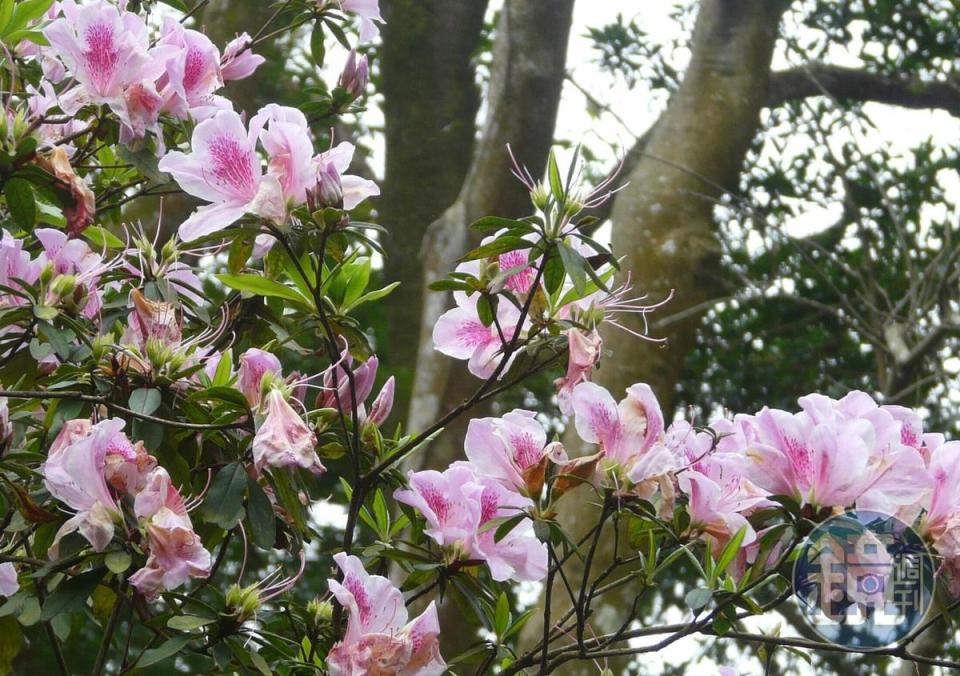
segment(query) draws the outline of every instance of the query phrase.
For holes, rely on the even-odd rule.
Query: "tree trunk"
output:
[[[661,316],[683,312],[708,300],[719,286],[719,252],[713,216],[714,200],[725,192],[737,189],[742,162],[759,125],[759,114],[767,99],[770,64],[780,18],[788,3],[760,0],[702,0],[691,44],[691,60],[683,81],[660,118],[644,139],[643,153],[626,178],[630,185],[618,194],[611,212],[614,254],[625,257],[623,269],[630,274],[636,292],[659,301],[673,289],[675,297],[661,312]],[[668,418],[673,410],[675,389],[685,357],[694,343],[696,327],[703,313],[693,312],[680,321],[672,322],[664,335],[666,345],[644,341],[614,328],[603,333],[607,364],[601,364],[595,379],[619,399],[628,385],[645,381],[654,389]],[[560,502],[561,521],[575,539],[598,521],[595,509],[588,507],[582,496],[573,495]],[[629,593],[600,601],[605,608],[591,619],[597,633],[617,629],[633,600]],[[558,586],[554,590],[552,616],[557,617],[568,607],[567,594]],[[533,620],[526,626],[527,645],[533,644],[542,633],[542,623]],[[580,455],[582,443],[573,431],[564,438],[571,455]],[[599,548],[593,570],[603,570],[614,553]],[[595,668],[590,664],[570,663],[562,673],[591,673]],[[639,317],[621,318],[632,330],[644,330]],[[568,567],[575,580],[581,577],[574,559]],[[625,665],[610,665],[617,673]],[[603,538],[609,548],[613,537]]]
[[[517,217],[527,214],[532,208],[525,190],[512,176],[506,146],[510,142],[518,159],[527,163],[534,175],[542,174],[552,139],[563,81],[566,51],[574,0],[509,0],[503,10],[495,43],[486,122],[470,170],[457,199],[426,231],[420,258],[426,284],[447,274],[469,246],[468,224],[486,214]],[[457,377],[450,378],[452,361],[433,350],[432,330],[439,316],[449,307],[449,295],[424,291],[419,332],[417,366],[408,430],[424,429],[447,408],[466,397],[480,383],[459,364],[455,365]],[[414,460],[443,468],[460,453],[463,421],[451,427],[429,452]]]
[[[394,409],[396,419],[405,420],[408,410],[416,357],[422,289],[422,267],[419,257],[420,244],[427,229],[457,197],[468,170],[475,143],[476,119],[481,98],[476,75],[475,54],[481,39],[487,0],[385,0],[380,88],[384,96],[386,162],[378,219],[389,231],[384,243],[387,253],[384,265],[385,280],[401,282],[387,304],[385,321],[387,348],[383,353],[385,370],[397,378],[398,385]]]
[[[552,140],[563,81],[566,49],[572,17],[573,0],[508,0],[501,14],[493,52],[493,62],[484,130],[456,201],[427,230],[418,259],[424,284],[446,275],[469,246],[469,223],[486,214],[521,216],[532,210],[525,189],[512,177],[506,146],[510,142],[517,157],[528,163],[534,175],[542,173]],[[438,317],[449,307],[449,295],[424,290],[420,319],[417,364],[408,428],[412,432],[426,427],[455,402],[463,399],[481,383],[466,372],[462,364],[455,365],[457,376],[451,378],[452,360],[433,350],[432,331]],[[411,458],[410,466],[444,468],[461,453],[466,416],[449,427],[430,449]],[[442,653],[450,659],[469,647],[478,638],[470,632],[442,632]],[[461,610],[449,601],[441,606],[441,626],[461,626]]]

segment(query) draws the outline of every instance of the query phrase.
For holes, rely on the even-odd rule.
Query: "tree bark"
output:
[[[566,50],[572,16],[573,0],[509,0],[502,11],[495,44],[485,126],[466,179],[455,202],[428,229],[421,248],[422,275],[426,284],[446,275],[469,246],[469,223],[486,214],[520,217],[532,210],[525,189],[512,177],[506,146],[510,142],[518,159],[527,163],[534,175],[542,174],[552,140],[563,81]],[[424,291],[419,332],[417,365],[408,430],[424,429],[450,405],[461,400],[480,383],[457,364],[458,377],[450,379],[452,361],[433,350],[432,331],[438,317],[449,307],[449,295]],[[421,458],[430,466],[446,467],[459,451],[462,433],[454,426]]]
[[[827,94],[840,100],[871,101],[914,109],[942,109],[954,115],[960,115],[960,84],[955,81],[930,81],[915,77],[898,77],[874,73],[864,70],[824,64],[812,64],[773,73],[770,79],[768,105],[773,107],[788,101]]]
[[[501,14],[493,51],[493,62],[487,102],[488,109],[483,132],[456,201],[428,228],[419,253],[424,285],[447,274],[456,264],[456,260],[469,248],[469,223],[484,215],[524,216],[532,209],[525,189],[512,177],[506,146],[510,142],[517,157],[528,163],[535,176],[543,172],[552,139],[564,77],[564,66],[574,0],[508,0]],[[468,374],[462,364],[455,365],[457,377],[451,378],[452,360],[433,350],[432,331],[437,319],[449,307],[449,296],[424,289],[420,316],[417,365],[407,429],[414,431],[425,428],[454,403],[461,400],[481,384],[479,380]],[[408,465],[414,468],[430,467],[444,469],[461,453],[466,421],[464,416],[449,427],[429,449],[414,456]],[[478,637],[467,631],[442,632],[442,653],[450,659],[471,646]],[[448,599],[440,608],[442,626],[461,625],[461,610]]]
[[[475,57],[481,38],[487,0],[384,0],[382,9],[386,22],[382,29],[381,88],[384,98],[386,161],[378,219],[389,231],[384,243],[387,253],[384,264],[385,280],[401,282],[386,305],[384,367],[398,380],[394,410],[396,419],[405,420],[409,405],[417,346],[422,289],[422,267],[419,257],[420,244],[427,229],[457,197],[468,170],[475,143],[477,113],[480,103]]]
[[[611,211],[614,253],[625,257],[623,271],[630,274],[636,292],[648,294],[653,302],[674,291],[674,300],[659,312],[668,316],[705,303],[719,286],[719,252],[713,216],[714,201],[725,192],[737,189],[743,159],[759,127],[760,112],[767,102],[771,59],[785,2],[761,0],[702,0],[691,42],[691,60],[681,84],[658,121],[644,138],[642,154],[626,178],[630,184],[618,194]],[[619,399],[628,385],[645,381],[654,389],[668,418],[673,410],[674,392],[686,354],[692,346],[701,313],[694,312],[669,326],[666,345],[644,341],[614,328],[603,333],[607,362],[598,369],[595,379]],[[560,520],[574,539],[598,521],[596,511],[575,493],[560,502]],[[617,629],[632,601],[629,591],[617,599],[603,599],[604,611],[590,619],[598,633]],[[570,605],[559,584],[553,591],[553,617],[557,617]],[[530,620],[525,631],[529,646],[542,634],[542,623]],[[602,571],[614,554],[600,545],[593,569]],[[570,455],[580,455],[582,443],[572,431],[564,437]],[[562,673],[590,673],[595,669],[591,664],[570,663]],[[636,331],[644,330],[641,317],[624,317],[623,323]],[[569,567],[574,579],[581,579],[574,559]],[[616,674],[626,665],[610,665]],[[609,549],[613,539],[603,538]]]

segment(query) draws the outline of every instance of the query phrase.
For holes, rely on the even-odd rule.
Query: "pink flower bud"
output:
[[[395,390],[395,380],[393,376],[390,376],[371,406],[369,415],[367,420],[378,427],[383,424],[389,416],[393,406]]]
[[[369,67],[366,55],[358,55],[354,48],[349,55],[343,71],[340,76],[338,85],[343,89],[354,99],[359,98],[364,92],[368,83],[369,77]]]

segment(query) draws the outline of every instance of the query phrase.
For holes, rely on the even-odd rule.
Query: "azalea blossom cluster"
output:
[[[924,433],[918,413],[902,406],[879,405],[867,394],[855,390],[838,401],[817,393],[799,398],[801,410],[795,413],[766,408],[754,415],[742,414],[712,423],[709,430],[698,430],[682,419],[665,428],[662,413],[650,388],[641,384],[628,388],[627,397],[617,404],[606,390],[592,383],[583,383],[574,390],[575,426],[582,440],[600,445],[598,455],[577,459],[595,470],[590,481],[624,494],[650,499],[658,492],[661,514],[671,515],[679,497],[683,495],[691,531],[718,552],[741,530],[745,560],[756,554],[758,534],[750,518],[762,508],[777,506],[773,498],[785,496],[795,501],[807,517],[821,519],[853,508],[891,515],[918,530],[942,557],[948,582],[959,589],[954,571],[960,570],[960,550],[957,546],[960,520],[960,497],[955,479],[960,465],[960,442],[945,441],[943,434]],[[575,468],[560,469],[561,475]]]
[[[212,203],[199,209],[179,227],[180,238],[189,242],[229,226],[246,214],[253,214],[278,224],[286,223],[291,209],[308,204],[312,211],[325,206],[351,210],[367,197],[379,194],[379,188],[371,181],[345,173],[353,156],[354,146],[345,141],[325,152],[314,154],[308,121],[302,112],[294,108],[270,104],[259,111],[247,127],[238,113],[231,110],[220,111],[197,125],[191,140],[192,152],[188,154],[173,150],[161,159],[159,169],[170,173],[185,192]],[[258,139],[268,157],[266,173],[257,150]],[[260,239],[263,250],[272,245],[273,237]]]
[[[68,239],[67,233],[49,228],[39,228],[33,232],[43,249],[37,256],[31,256],[23,241],[4,231],[0,240],[0,285],[4,290],[0,295],[0,308],[26,307],[30,301],[25,291],[28,285],[39,285],[40,303],[48,308],[67,303],[80,315],[88,319],[97,317],[102,306],[103,294],[99,279],[116,264],[93,251],[84,240]]]
[[[75,513],[59,529],[50,548],[51,558],[57,558],[60,539],[78,530],[96,552],[104,551],[113,539],[117,528],[125,526],[121,496],[132,496],[134,515],[145,538],[146,564],[130,577],[130,583],[148,598],[155,598],[160,591],[176,589],[190,578],[205,578],[210,573],[211,557],[194,531],[185,502],[167,472],[145,448],[142,442],[132,443],[123,431],[126,422],[118,419],[106,419],[94,424],[88,418],[67,421],[52,444],[42,468],[45,486],[52,495]]]
[[[126,2],[115,5],[105,0],[83,3],[72,0],[63,0],[51,6],[47,18],[55,19],[42,29],[49,46],[25,45],[21,51],[37,57],[43,67],[45,79],[30,109],[40,118],[56,107],[71,117],[88,105],[106,105],[121,123],[121,143],[130,143],[151,133],[160,149],[165,145],[159,116],[167,115],[180,120],[203,120],[219,110],[232,109],[232,102],[216,93],[227,81],[249,77],[265,59],[250,50],[252,40],[248,34],[239,35],[221,51],[201,32],[188,29],[171,17],[165,19],[159,36],[154,40],[142,16],[125,10]],[[72,129],[58,129],[58,125],[48,124],[44,129],[50,143],[70,134]],[[54,86],[61,85],[60,91],[55,93]]]

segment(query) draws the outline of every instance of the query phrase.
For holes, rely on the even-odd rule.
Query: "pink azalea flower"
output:
[[[159,169],[170,173],[186,193],[212,203],[198,209],[179,227],[179,237],[187,242],[228,227],[248,212],[265,218],[282,220],[286,214],[280,183],[276,177],[263,174],[260,159],[256,151],[258,128],[246,129],[239,115],[232,111],[221,111],[197,125],[191,139],[192,153],[188,155],[178,151],[169,152],[160,160]]]
[[[432,337],[435,350],[455,359],[468,360],[468,370],[477,377],[485,379],[491,377],[502,360],[504,344],[495,323],[485,327],[480,319],[476,309],[477,297],[473,296],[464,300],[462,304],[444,313],[438,320],[433,330]],[[510,303],[504,302],[498,306],[498,319],[505,338],[508,342],[512,338],[520,312]],[[502,370],[501,375],[507,372],[509,364]]]
[[[862,392],[852,392],[839,402],[817,394],[799,399],[804,411],[796,414],[766,408],[755,416],[737,416],[736,422],[740,427],[739,443],[744,459],[743,472],[758,486],[772,494],[792,495],[804,504],[810,504],[818,508],[855,506],[895,515],[911,522],[919,512],[922,499],[929,489],[929,478],[924,469],[923,456],[917,449],[902,443],[902,423]],[[729,449],[731,442],[724,441],[723,446]]]
[[[410,622],[402,594],[387,578],[367,573],[359,558],[340,552],[333,557],[343,573],[343,581],[328,580],[330,590],[348,614],[347,630],[342,641],[333,646],[327,657],[327,667],[331,676],[365,676],[369,674],[393,674],[397,676],[438,676],[446,671],[446,665],[439,652],[439,625],[435,603],[431,603],[419,617]]]
[[[163,104],[163,99],[157,90],[154,82],[150,80],[144,80],[131,84],[124,89],[122,96],[123,119],[124,123],[121,127],[120,141],[125,144],[130,143],[135,139],[144,137],[148,131],[154,132],[158,145],[158,153],[164,152],[163,134],[159,122],[159,117]]]
[[[501,581],[508,579],[537,581],[546,575],[547,559],[545,546],[535,537],[530,520],[523,520],[498,542],[494,539],[496,529],[482,530],[484,525],[494,518],[514,516],[533,504],[530,500],[506,488],[497,481],[478,476],[469,463],[455,463],[443,473],[433,471],[411,472],[408,476],[410,489],[396,491],[394,499],[417,508],[423,515],[430,527],[424,531],[444,550],[449,562],[463,559],[485,561],[494,580]]]
[[[28,95],[26,103],[31,123],[36,123],[47,118],[52,109],[59,106],[59,100],[51,82],[51,78],[47,77],[39,82],[39,89],[31,84],[26,85],[25,90]],[[84,123],[75,117],[71,117],[65,122],[44,122],[40,124],[35,133],[39,140],[41,146],[52,147],[66,137],[75,134],[83,129]],[[66,143],[63,147],[68,156],[72,156],[75,148],[72,144]],[[59,60],[53,59],[52,61],[59,64]]]
[[[267,467],[301,467],[309,470],[316,474],[324,472],[325,468],[314,450],[317,444],[317,439],[313,432],[286,400],[282,391],[278,388],[273,388],[266,396],[263,405],[266,412],[265,418],[260,424],[253,440],[252,447],[255,468],[260,471]]]
[[[581,383],[590,381],[595,364],[599,361],[602,354],[602,339],[596,330],[586,333],[576,328],[572,328],[565,331],[568,341],[568,365],[566,375],[562,378],[557,379],[554,384],[557,390],[558,405],[563,414],[569,416],[574,414],[572,398],[574,388]]]
[[[306,203],[307,189],[316,183],[317,169],[313,155],[313,147],[308,122],[304,114],[295,108],[269,104],[261,109],[251,123],[251,127],[262,129],[259,138],[269,157],[268,171],[279,180],[283,193],[289,204],[298,205]]]
[[[361,42],[368,42],[379,36],[379,29],[375,22],[383,22],[379,8],[379,0],[340,0],[341,7],[344,11],[356,14],[360,20],[360,28],[359,37]]]
[[[9,408],[7,398],[0,398],[0,457],[5,452],[12,441],[13,429],[9,416]]]
[[[938,446],[932,453],[928,468],[928,472],[932,483],[932,490],[926,512],[921,525],[921,531],[938,543],[957,525],[957,519],[960,519],[960,441],[951,441]]]
[[[579,435],[586,442],[599,444],[605,456],[609,462],[622,468],[628,477],[634,465],[640,463],[637,469],[633,471],[634,483],[657,475],[639,469],[648,467],[650,471],[664,472],[677,462],[664,452],[664,420],[657,400],[650,387],[644,384],[635,384],[626,390],[627,395],[618,405],[608,391],[596,384],[587,382],[578,385],[573,391],[572,402],[575,417],[574,422]]]
[[[0,564],[0,595],[7,597],[13,596],[19,589],[19,585],[16,568],[13,563],[8,562]]]
[[[464,443],[466,456],[477,472],[491,479],[498,481],[508,489],[519,491],[536,499],[542,489],[545,461],[564,462],[568,459],[560,444],[547,444],[546,432],[537,420],[535,412],[517,409],[508,413],[501,418],[470,419]]]
[[[153,301],[145,297],[137,288],[130,293],[130,301],[134,309],[129,313],[128,325],[121,339],[121,344],[135,346],[141,353],[145,352],[148,341],[157,341],[166,346],[176,346],[180,344],[182,339],[182,320],[171,303]]]
[[[747,474],[757,485],[773,494],[793,495],[803,503],[821,507],[844,506],[853,504],[867,486],[866,477],[870,454],[867,435],[872,431],[865,422],[839,429],[828,425],[817,425],[804,416],[795,416],[787,412],[765,408],[756,417],[753,432],[756,436],[752,446],[747,451]]]
[[[180,493],[173,485],[167,472],[161,467],[157,467],[151,473],[143,490],[136,496],[134,506],[136,515],[142,521],[147,538],[149,554],[146,565],[130,577],[130,582],[138,591],[149,599],[155,598],[161,591],[174,589],[182,585],[190,578],[205,578],[209,576],[212,562],[211,556],[194,530]]]
[[[366,55],[358,55],[354,48],[349,54],[347,61],[338,81],[338,86],[347,92],[351,97],[356,98],[360,97],[364,92],[368,83],[369,77],[369,67]]]
[[[164,109],[177,117],[184,119],[196,108],[212,106],[216,108],[230,107],[229,103],[213,101],[213,94],[224,85],[220,68],[221,60],[219,50],[205,35],[197,31],[184,28],[180,22],[168,16],[164,22],[162,34],[159,44],[172,47],[172,53],[165,63],[165,75],[161,78]]]
[[[36,282],[43,266],[43,262],[35,261],[24,248],[24,242],[4,230],[0,239],[0,286],[16,289],[20,287],[20,280],[31,284]],[[26,304],[27,300],[18,295],[0,291],[0,306],[20,306]]]
[[[694,470],[679,473],[677,478],[680,489],[689,497],[688,510],[691,528],[699,533],[710,544],[715,555],[719,553],[731,538],[741,530],[745,529],[745,535],[741,544],[746,547],[755,541],[756,533],[745,516],[758,505],[768,503],[763,493],[753,494],[744,486],[736,475],[725,477],[717,476],[713,478]]]
[[[240,361],[238,381],[238,386],[253,409],[260,405],[261,387],[264,375],[268,372],[281,376],[282,369],[279,359],[271,353],[255,348],[250,348],[240,356]]]
[[[60,432],[66,437],[55,442],[42,467],[45,487],[56,498],[75,511],[75,515],[66,521],[55,536],[50,555],[56,556],[58,542],[66,535],[77,530],[88,540],[95,551],[103,551],[113,537],[115,521],[121,518],[119,507],[109,488],[104,475],[107,454],[113,452],[124,453],[131,443],[122,432],[124,420],[108,419],[90,427],[89,434],[81,438],[76,438],[82,426],[73,426]]]
[[[224,49],[221,61],[221,75],[224,81],[239,80],[250,76],[266,60],[263,56],[254,54],[248,46],[252,43],[252,38],[246,33],[242,33],[227,44]]]
[[[150,48],[147,27],[139,16],[119,9],[110,3],[100,0],[80,6],[72,0],[66,0],[62,5],[63,17],[54,21],[44,29],[43,33],[78,85],[60,98],[60,105],[66,113],[73,114],[86,104],[93,103],[108,104],[125,125],[132,128],[124,101],[125,90],[132,85],[156,79],[163,71],[163,60],[168,51],[165,47]]]
[[[157,465],[157,459],[147,452],[142,442],[138,440],[130,449],[124,448],[107,454],[104,474],[109,485],[119,492],[134,496],[143,490],[152,471]]]

